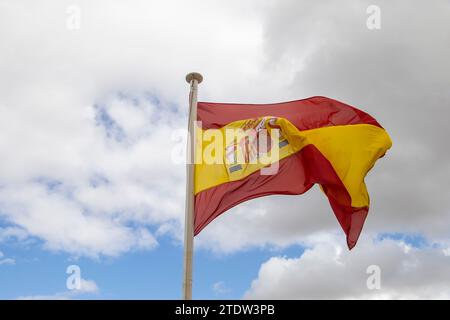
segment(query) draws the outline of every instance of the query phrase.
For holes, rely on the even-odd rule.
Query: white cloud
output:
[[[86,213],[82,205],[70,198],[59,192],[48,191],[45,186],[39,185],[28,184],[20,185],[15,188],[6,188],[0,191],[0,199],[3,204],[3,208],[8,214],[10,221],[25,228],[28,233],[45,240],[45,247],[54,250],[62,250],[79,255],[95,256],[101,254],[114,256],[133,248],[153,248],[157,243],[156,239],[146,230],[142,228],[135,230],[105,215]]]
[[[264,72],[271,74],[270,89],[276,92],[272,99],[285,100],[316,95],[330,96],[361,108],[376,117],[392,136],[393,146],[384,159],[379,160],[366,179],[371,201],[371,207],[363,233],[398,232],[422,234],[432,242],[446,243],[449,239],[450,213],[450,167],[448,163],[449,149],[444,147],[447,143],[450,95],[446,87],[450,86],[450,64],[447,58],[450,54],[450,6],[445,0],[428,3],[417,1],[380,1],[382,20],[381,30],[371,31],[366,28],[366,9],[371,1],[345,2],[324,1],[319,3],[292,0],[272,3],[270,9],[262,13],[265,58],[268,62]],[[324,197],[314,189],[299,197],[272,197],[245,203],[227,213],[209,226],[199,238],[199,245],[227,251],[232,251],[260,245],[284,245],[300,243],[311,234],[323,231],[340,230]],[[250,89],[249,98],[254,93]],[[261,91],[269,90],[262,86]]]
[[[310,246],[300,257],[293,258],[283,257],[272,257],[261,265],[258,275],[245,295],[249,299],[313,299],[317,298],[328,299],[450,299],[450,270],[449,257],[443,254],[441,249],[430,247],[416,248],[401,241],[387,240],[374,240],[366,238],[359,246],[350,252],[344,246],[337,244],[336,238],[328,234],[309,238],[308,242]],[[381,271],[380,289],[369,290],[366,284],[369,276],[366,269],[372,265],[379,266]]]
[[[272,196],[250,201],[233,208],[208,225],[196,239],[196,245],[200,248],[206,248],[215,252],[229,253],[257,246],[272,246],[281,248],[294,244],[301,244],[309,234],[323,230],[334,231],[340,227],[325,197],[319,188],[315,187],[307,193],[297,196]],[[345,234],[339,240],[345,243]]]
[[[6,227],[4,228],[0,228],[0,243],[8,241],[18,241],[22,242],[28,238],[28,234],[27,233],[24,229],[16,227]]]

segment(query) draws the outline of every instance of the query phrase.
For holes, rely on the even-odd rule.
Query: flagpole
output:
[[[194,230],[194,173],[195,167],[194,163],[195,159],[195,122],[197,119],[197,92],[198,84],[202,82],[203,78],[201,74],[194,72],[186,75],[186,80],[190,85],[189,106],[190,110],[189,112],[187,154],[186,172],[187,170],[186,183],[186,198],[185,221],[184,250],[183,290],[183,300],[192,300],[192,286],[193,252]]]

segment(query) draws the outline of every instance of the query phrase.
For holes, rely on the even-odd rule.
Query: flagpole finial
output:
[[[200,73],[194,72],[192,72],[186,75],[186,81],[189,83],[193,82],[191,81],[196,79],[198,84],[202,82],[203,81],[203,77]]]

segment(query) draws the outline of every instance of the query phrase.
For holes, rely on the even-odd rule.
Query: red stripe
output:
[[[275,194],[297,195],[305,192],[311,188],[314,183],[321,184],[329,200],[333,210],[342,228],[346,234],[348,247],[351,249],[356,243],[368,212],[368,208],[352,208],[349,194],[329,162],[314,145],[308,145],[296,153],[280,161],[278,173],[274,175],[263,176],[258,171],[241,180],[225,183],[198,193],[195,198],[194,234],[196,235],[208,224],[222,213],[242,202],[255,198]]]
[[[366,113],[351,106],[338,101],[324,97],[312,97],[306,99],[281,103],[269,104],[240,104],[222,103],[198,102],[198,113],[197,120],[202,121],[203,129],[220,128],[230,123],[235,121],[260,117],[265,116],[273,116],[286,118],[300,130],[306,130],[329,126],[357,124],[370,124],[381,127],[376,120]]]

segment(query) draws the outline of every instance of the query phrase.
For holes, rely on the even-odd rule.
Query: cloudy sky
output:
[[[301,196],[272,196],[243,203],[214,221],[196,239],[194,270],[194,298],[450,298],[450,152],[448,147],[450,107],[450,2],[446,0],[424,1],[330,1],[266,0],[228,1],[105,1],[0,1],[0,298],[118,299],[181,298],[185,170],[182,164],[171,161],[180,143],[178,134],[186,127],[188,87],[183,77],[190,71],[200,71],[205,79],[199,88],[199,101],[268,103],[324,95],[358,107],[374,116],[389,132],[394,146],[365,179],[371,196],[371,210],[358,245],[350,253],[346,248],[345,238],[323,194],[316,188]],[[79,265],[82,281],[77,290],[67,288],[67,267]],[[375,5],[380,9],[380,29],[368,29],[368,6]],[[374,266],[380,276],[379,287],[367,286]]]

